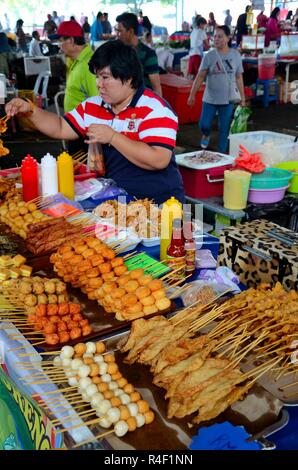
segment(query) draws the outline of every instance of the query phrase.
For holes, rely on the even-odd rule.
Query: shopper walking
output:
[[[208,148],[212,123],[215,116],[218,115],[219,133],[219,139],[218,150],[222,153],[226,152],[229,130],[234,108],[234,103],[230,102],[231,96],[231,88],[237,86],[240,93],[240,104],[244,107],[245,101],[244,88],[242,74],[243,73],[242,60],[238,51],[230,47],[231,39],[230,34],[230,30],[226,25],[216,27],[214,39],[214,44],[215,48],[208,52],[204,57],[199,70],[192,87],[188,101],[188,106],[194,106],[196,94],[206,78],[206,86],[203,98],[203,103],[202,112],[199,125],[202,133],[201,148]]]

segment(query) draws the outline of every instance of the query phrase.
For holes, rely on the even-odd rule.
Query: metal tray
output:
[[[244,400],[236,403],[230,408],[215,419],[203,424],[189,428],[188,424],[190,421],[189,417],[182,419],[174,418],[170,420],[167,417],[167,402],[164,398],[165,393],[162,389],[155,386],[152,382],[153,377],[148,367],[140,364],[127,365],[123,361],[125,356],[117,350],[117,342],[129,332],[124,332],[107,339],[106,344],[107,350],[116,350],[116,361],[121,372],[135,387],[149,403],[156,414],[154,422],[126,435],[121,439],[112,434],[101,442],[105,449],[126,450],[176,450],[187,449],[191,442],[193,436],[197,434],[200,427],[207,427],[213,424],[227,421],[236,426],[243,426],[253,439],[258,439],[264,448],[272,449],[276,446],[268,442],[265,438],[285,426],[288,421],[288,413],[282,409],[283,403],[258,384],[254,386]],[[95,435],[105,431],[98,425],[89,427]]]

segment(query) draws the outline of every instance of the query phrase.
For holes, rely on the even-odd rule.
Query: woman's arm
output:
[[[161,170],[167,167],[171,159],[172,151],[169,149],[158,146],[151,146],[143,142],[138,141],[134,141],[116,131],[110,127],[105,125],[93,124],[89,126],[87,133],[88,139],[84,142],[89,143],[93,143],[110,144],[132,163],[142,168],[150,171]]]
[[[193,106],[195,102],[195,99],[196,95],[202,84],[206,78],[208,72],[207,68],[206,70],[199,71],[193,83],[192,87],[187,103],[189,106]]]
[[[244,86],[242,73],[240,74],[236,74],[236,80],[237,86],[239,90],[241,98],[240,106],[245,106],[245,97]]]
[[[158,95],[162,97],[162,90],[161,86],[159,73],[154,73],[156,74],[149,74],[149,76],[148,77],[151,83],[153,91],[158,94]]]
[[[19,98],[13,98],[5,107],[6,112],[9,117],[11,117],[21,113],[25,114],[30,113],[26,117],[33,123],[37,130],[50,137],[63,140],[74,140],[80,138],[66,121],[55,114],[44,110],[36,106],[31,102],[26,101]]]

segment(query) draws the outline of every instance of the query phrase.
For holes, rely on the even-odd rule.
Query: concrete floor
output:
[[[39,160],[45,153],[49,152],[56,156],[62,151],[61,141],[52,140],[39,133],[30,133],[18,130],[15,133],[9,132],[3,138],[5,144],[11,151],[10,156],[0,158],[0,168],[9,168],[20,164],[21,160],[29,153],[30,153]],[[248,131],[259,130],[269,130],[298,136],[298,105],[288,104],[277,105],[272,102],[268,108],[263,108],[258,105],[253,107],[253,111],[248,124]],[[177,143],[176,154],[200,149],[199,144],[201,135],[197,122],[192,124],[180,125],[177,138]],[[210,150],[216,150],[218,134],[215,123],[210,142]]]

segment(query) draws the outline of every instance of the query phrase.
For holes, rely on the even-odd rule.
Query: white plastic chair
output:
[[[48,107],[48,103],[47,90],[48,85],[51,74],[50,72],[40,72],[36,80],[34,87],[34,92],[35,96],[39,96],[39,92],[40,86],[42,86],[42,90],[41,94],[43,102],[43,107],[46,108]]]

